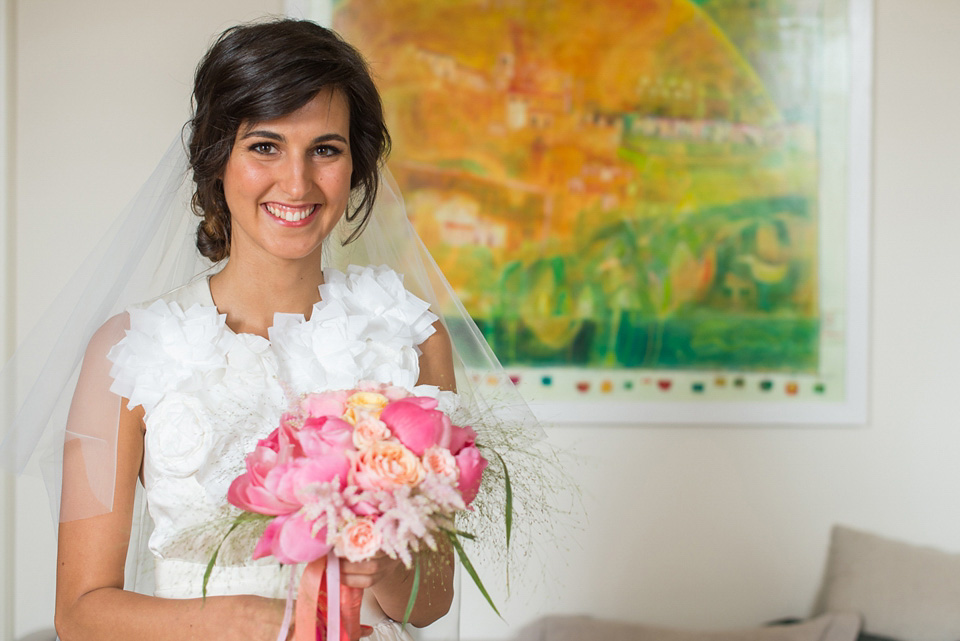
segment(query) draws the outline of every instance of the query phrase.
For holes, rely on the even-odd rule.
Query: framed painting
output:
[[[329,0],[302,5],[307,16],[332,25],[369,58],[384,99],[395,147],[389,165],[403,192],[414,225],[512,378],[546,421],[581,423],[858,423],[866,421],[866,383],[872,7],[870,0]]]

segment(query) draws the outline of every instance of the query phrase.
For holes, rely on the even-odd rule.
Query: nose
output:
[[[304,198],[310,191],[312,182],[312,176],[310,170],[310,166],[307,159],[302,157],[290,157],[282,165],[280,169],[281,173],[278,177],[278,185],[283,192],[293,200],[299,200]]]

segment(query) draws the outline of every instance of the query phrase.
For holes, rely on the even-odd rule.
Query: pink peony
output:
[[[325,455],[331,452],[342,452],[346,449],[352,449],[352,438],[353,427],[348,423],[338,418],[324,417],[320,418],[308,418],[296,436],[304,454],[309,457]]]
[[[267,488],[267,480],[277,467],[279,457],[278,453],[266,447],[258,446],[246,459],[247,472],[234,479],[228,490],[227,498],[230,503],[242,509],[268,515],[279,515],[288,514],[298,509],[300,505],[280,499],[273,490]]]
[[[326,528],[322,529],[314,536],[312,532],[312,523],[303,518],[302,514],[295,514],[275,517],[270,523],[253,551],[253,560],[272,555],[281,563],[292,564],[313,561],[327,554],[332,546],[326,542]]]
[[[328,392],[309,394],[303,397],[300,403],[300,409],[304,416],[311,418],[319,418],[329,416],[339,417],[344,413],[346,406],[346,401],[349,395],[347,391],[328,391]]]
[[[463,496],[464,502],[468,505],[472,502],[478,492],[483,472],[489,462],[482,456],[477,448],[471,445],[463,448],[457,455],[456,459],[460,472],[458,488]]]
[[[464,447],[474,445],[477,437],[476,432],[470,427],[466,426],[462,427],[453,425],[451,430],[449,446],[450,452],[455,455],[459,453]]]
[[[432,401],[435,407],[436,400],[413,397],[412,398],[391,402],[383,411],[380,418],[388,426],[395,437],[420,458],[431,446],[449,447],[452,425],[448,417],[438,410],[423,407],[423,401]]]
[[[350,462],[343,452],[307,458],[301,458],[280,464],[276,463],[278,455],[265,447],[258,447],[247,458],[247,472],[234,480],[228,490],[227,498],[230,503],[242,509],[261,514],[272,515],[284,515],[297,511],[304,502],[298,495],[300,489],[312,483],[330,482],[338,477],[342,488],[350,471]]]
[[[410,397],[410,393],[405,388],[398,386],[373,383],[368,383],[365,385],[362,383],[359,386],[361,390],[367,388],[372,391],[377,391],[385,396],[390,401],[398,400]]]

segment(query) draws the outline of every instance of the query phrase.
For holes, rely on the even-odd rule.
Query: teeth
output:
[[[313,205],[301,208],[292,208],[271,203],[264,206],[271,215],[289,222],[297,222],[309,216],[315,209],[316,205]]]

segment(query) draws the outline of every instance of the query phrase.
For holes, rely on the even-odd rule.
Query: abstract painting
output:
[[[861,49],[869,38],[869,5],[859,0],[334,0],[332,25],[368,57],[383,95],[394,146],[389,166],[404,193],[410,219],[519,389],[561,420],[615,422],[726,422],[853,421],[860,382],[851,378],[861,356],[850,351],[856,290],[866,290],[850,257],[864,255],[866,184],[854,175],[869,150],[869,137],[853,142],[857,127],[855,83],[864,73]]]

